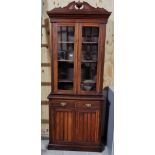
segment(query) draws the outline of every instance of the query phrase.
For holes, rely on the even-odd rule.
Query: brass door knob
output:
[[[91,107],[91,104],[85,104],[86,107],[89,108]]]
[[[64,106],[68,103],[63,102],[59,103],[62,105],[60,106]]]

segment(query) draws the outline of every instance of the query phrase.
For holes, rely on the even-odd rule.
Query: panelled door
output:
[[[75,118],[75,112],[72,110],[60,108],[61,109],[57,108],[54,108],[52,111],[53,115],[52,120],[52,132],[53,142],[56,143],[73,143],[74,141],[74,130],[75,132],[74,126],[75,120],[74,122]]]
[[[78,110],[76,113],[76,142],[79,143],[97,144],[99,144],[100,140],[99,134],[100,130],[100,111],[98,110],[92,110],[94,111],[86,110]]]
[[[102,51],[103,47],[102,45],[104,40],[102,37],[103,33],[102,32],[102,27],[100,24],[90,23],[65,23],[61,24],[56,22],[53,26],[53,37],[52,43],[53,49],[52,53],[53,57],[53,67],[54,71],[53,74],[54,75],[53,79],[54,93],[63,94],[95,94],[101,91],[100,85],[102,85],[100,82],[102,77],[99,75],[103,72],[101,67],[102,63],[101,61],[97,61],[104,55]]]
[[[100,60],[99,62],[101,56],[100,49],[101,38],[100,31],[100,26],[99,24],[91,23],[84,23],[79,25],[79,41],[78,60],[78,72],[79,70],[78,79],[78,93],[83,94],[94,94],[99,92],[99,83],[100,79],[99,75],[100,69]]]
[[[57,93],[63,94],[66,93],[76,93],[76,75],[77,53],[77,24],[71,23],[66,23],[60,24],[56,23],[54,24],[53,25],[53,34],[54,34],[52,38],[53,38],[52,43],[53,49],[52,54],[53,58],[54,74],[54,78],[53,82],[54,88],[54,92]]]

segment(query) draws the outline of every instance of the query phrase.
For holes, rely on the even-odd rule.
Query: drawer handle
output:
[[[64,106],[68,104],[64,102],[63,102],[59,103],[62,105],[60,106]]]
[[[86,107],[90,108],[91,106],[91,104],[85,104]]]

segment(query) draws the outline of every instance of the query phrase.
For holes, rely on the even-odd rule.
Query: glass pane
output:
[[[83,27],[82,30],[82,55],[81,72],[81,90],[88,91],[95,91],[96,89],[96,85],[97,67],[98,49],[98,44],[99,32],[99,28],[97,27]]]
[[[90,91],[92,90],[96,90],[96,76],[97,64],[95,63],[82,63],[81,68],[81,89],[83,90]]]
[[[98,51],[98,44],[83,44],[82,47],[82,59],[83,61],[88,60],[97,61]]]
[[[73,83],[74,65],[74,31],[75,31],[73,26],[60,26],[58,30],[58,89],[63,90],[73,90]]]
[[[74,42],[74,27],[72,26],[62,26],[58,28],[58,40],[61,42]]]
[[[99,32],[99,28],[97,27],[83,27],[82,32],[83,42],[92,42],[97,43],[98,41]]]

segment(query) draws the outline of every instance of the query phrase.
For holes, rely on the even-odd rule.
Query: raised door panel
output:
[[[78,110],[76,113],[76,142],[79,143],[97,144],[101,143],[100,142],[100,112],[99,110],[95,110],[91,111],[87,110],[83,111],[84,110]]]
[[[54,116],[53,119],[53,133],[52,138],[53,136],[53,142],[56,143],[72,143],[74,140],[73,136],[74,130],[74,112],[73,112],[69,110],[60,109],[56,109],[54,110],[53,111]]]

